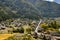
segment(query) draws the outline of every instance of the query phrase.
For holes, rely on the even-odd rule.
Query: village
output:
[[[27,19],[22,20],[24,19],[20,19],[14,20],[16,19],[10,20],[12,19],[8,20],[4,21],[6,22],[1,22],[0,25],[0,34],[9,34],[18,33],[22,33],[30,35],[34,38],[37,39],[38,38],[44,40],[60,40],[60,34],[59,33],[55,31],[51,31],[51,30],[55,30],[53,29],[46,31],[45,30],[45,29],[41,27],[42,23],[46,22],[40,19],[40,21],[34,20],[33,21],[28,19],[26,20]]]

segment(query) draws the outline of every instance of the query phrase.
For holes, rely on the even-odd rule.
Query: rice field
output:
[[[13,34],[0,34],[0,40],[4,40],[11,36],[15,35]]]

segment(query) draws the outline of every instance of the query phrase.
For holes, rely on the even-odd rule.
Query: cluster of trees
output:
[[[2,11],[0,11],[0,21],[3,21],[10,18],[9,15],[6,14]]]
[[[24,33],[24,28],[23,27],[19,27],[21,28],[13,29],[13,33]]]
[[[41,27],[45,29],[45,30],[49,30],[49,29],[54,31],[59,30],[60,26],[55,20],[47,24],[45,23],[41,24]]]

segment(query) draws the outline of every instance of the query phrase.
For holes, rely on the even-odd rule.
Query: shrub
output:
[[[45,29],[49,28],[47,27],[49,26],[45,23],[41,24],[41,27]]]
[[[24,29],[25,28],[21,27],[16,30],[20,33],[24,33]]]
[[[24,28],[23,27],[19,27],[21,28],[14,29],[13,32],[15,33],[19,32],[17,33],[24,33]]]
[[[26,31],[29,35],[31,32],[31,28],[27,28]]]

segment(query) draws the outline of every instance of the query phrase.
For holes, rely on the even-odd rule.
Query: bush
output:
[[[45,29],[48,29],[48,25],[46,23],[42,23],[44,24],[41,24],[41,27]]]
[[[19,27],[21,28],[14,29],[13,32],[15,33],[19,32],[17,33],[24,33],[24,28],[23,27]]]
[[[24,33],[24,29],[25,28],[21,27],[17,29],[19,33]]]
[[[29,35],[31,32],[31,28],[27,28],[26,31]]]

